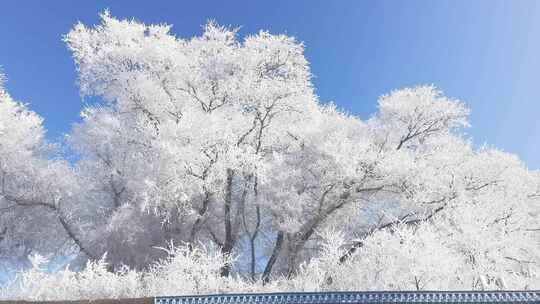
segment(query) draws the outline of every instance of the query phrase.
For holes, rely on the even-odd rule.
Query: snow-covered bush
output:
[[[31,258],[32,264],[31,268],[18,274],[14,280],[2,288],[1,293],[1,298],[9,299],[48,300],[65,300],[111,298],[117,298],[140,297],[146,293],[141,287],[141,273],[126,269],[114,273],[107,270],[107,266],[103,259],[96,261],[92,261],[88,262],[85,268],[79,272],[73,271],[67,268],[57,272],[47,272],[45,266],[48,261],[39,255],[35,255]]]
[[[180,246],[176,247],[171,246],[167,249],[168,257],[158,262],[154,265],[143,275],[144,283],[147,294],[152,295],[198,294],[205,293],[226,293],[236,289],[237,280],[231,277],[225,277],[221,275],[221,270],[224,265],[232,263],[232,258],[229,256],[225,256],[218,250],[213,250],[203,247]]]
[[[222,276],[221,270],[224,265],[232,262],[231,257],[223,255],[219,250],[185,245],[166,248],[168,257],[159,261],[146,270],[137,272],[126,268],[115,272],[108,271],[104,260],[89,262],[83,270],[76,272],[66,269],[53,273],[45,272],[46,259],[38,255],[32,258],[33,267],[20,273],[12,282],[0,290],[0,299],[59,300],[150,297],[155,296],[247,292],[306,291],[385,290],[410,290],[527,289],[537,285],[540,279],[537,268],[525,275],[516,273],[512,275],[502,271],[507,265],[499,265],[495,271],[499,276],[490,276],[475,269],[455,238],[447,236],[446,231],[427,224],[415,225],[398,224],[391,230],[379,231],[364,239],[361,247],[346,261],[339,260],[346,253],[347,241],[344,234],[334,229],[329,229],[318,234],[322,241],[322,246],[318,256],[301,265],[293,277],[277,277],[267,284],[235,276]]]
[[[108,268],[104,257],[97,261],[88,262],[85,268],[80,271],[73,271],[68,268],[55,272],[47,272],[47,259],[38,254],[31,256],[32,267],[19,273],[15,278],[0,290],[0,299],[57,300],[120,298],[135,298],[149,296],[186,294],[225,293],[237,290],[249,289],[247,284],[239,279],[221,276],[221,268],[226,264],[232,262],[231,258],[222,254],[219,250],[212,250],[202,247],[194,247],[186,245],[164,248],[169,256],[157,262],[145,271],[139,271],[131,270],[126,267],[112,273]]]

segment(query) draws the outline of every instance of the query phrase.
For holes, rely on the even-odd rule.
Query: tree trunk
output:
[[[281,251],[283,243],[284,236],[284,232],[282,231],[278,231],[274,248],[264,270],[262,277],[263,284],[267,283],[269,282],[272,269]]]
[[[234,244],[234,240],[232,231],[231,216],[232,194],[232,190],[234,173],[232,169],[227,169],[227,174],[225,195],[224,208],[224,218],[225,240],[222,247],[221,252],[225,255],[230,255],[232,251]],[[231,264],[227,264],[222,267],[221,272],[221,276],[229,276]]]

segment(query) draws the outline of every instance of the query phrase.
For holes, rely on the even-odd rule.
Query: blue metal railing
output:
[[[242,294],[232,294],[189,296],[155,297],[155,304],[335,304],[388,303],[509,303],[535,303],[540,304],[540,290],[536,291],[456,291],[442,292],[436,291],[414,292],[331,292],[291,293]]]

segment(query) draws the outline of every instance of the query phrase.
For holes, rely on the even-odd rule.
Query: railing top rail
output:
[[[156,297],[155,304],[349,304],[372,303],[509,303],[535,303],[540,304],[540,290],[534,290],[530,291],[420,291],[384,291],[362,292],[309,292],[287,293],[283,292],[275,293],[219,294],[188,296]]]

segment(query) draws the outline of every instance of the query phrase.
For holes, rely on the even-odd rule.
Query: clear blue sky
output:
[[[477,146],[485,143],[519,155],[532,168],[540,168],[540,92],[538,84],[540,69],[540,1],[270,1],[160,1],[44,1],[2,0],[0,4],[0,63],[8,76],[8,89],[15,98],[30,103],[30,107],[44,117],[49,139],[54,140],[70,130],[71,124],[77,120],[82,104],[75,82],[76,73],[69,53],[60,39],[78,19],[86,24],[97,24],[99,12],[108,7],[116,17],[137,19],[145,22],[174,24],[173,33],[183,37],[197,35],[208,18],[226,25],[242,26],[241,35],[264,29],[295,36],[306,44],[306,56],[311,63],[317,93],[323,101],[333,101],[346,110],[365,119],[376,110],[376,97],[393,89],[419,84],[435,84],[448,95],[464,100],[472,110],[472,127],[468,131]]]

